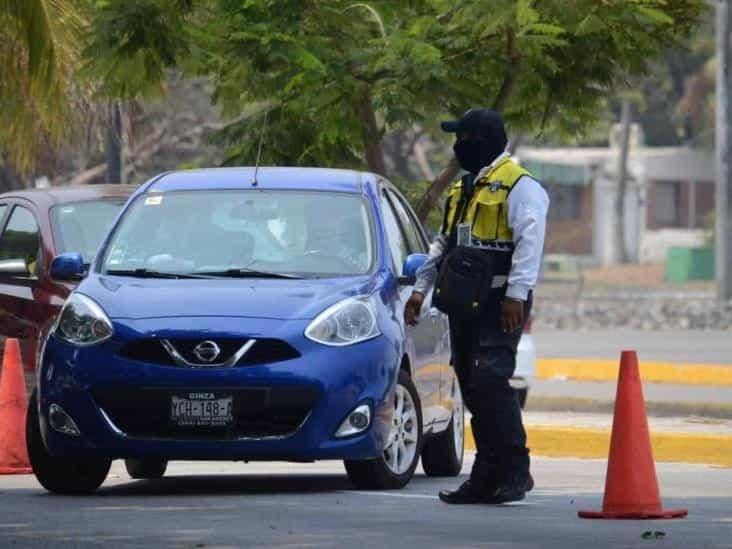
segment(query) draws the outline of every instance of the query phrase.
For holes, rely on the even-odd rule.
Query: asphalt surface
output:
[[[436,499],[437,490],[456,486],[462,479],[432,479],[419,475],[402,491],[364,492],[352,489],[340,463],[286,464],[172,463],[166,478],[158,481],[131,481],[118,461],[98,495],[81,497],[52,496],[43,491],[32,476],[0,476],[0,547],[193,547],[398,547],[402,549],[413,547],[535,547],[550,548],[581,547],[732,547],[732,474],[731,470],[679,464],[658,464],[658,474],[667,507],[689,507],[689,518],[671,521],[589,521],[576,518],[577,509],[597,509],[601,504],[605,462],[600,460],[534,459],[537,487],[525,502],[499,507],[483,506],[449,507]],[[642,537],[645,532],[664,532],[664,538],[648,540]]]
[[[691,330],[645,331],[626,329],[592,330],[588,331],[537,329],[532,333],[539,358],[586,358],[619,359],[621,350],[629,349],[638,351],[639,360],[662,361],[681,363],[708,363],[732,366],[732,331],[707,331]]]

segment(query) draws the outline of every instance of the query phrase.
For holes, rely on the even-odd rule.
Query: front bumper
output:
[[[262,365],[211,369],[156,365],[122,358],[118,351],[129,338],[161,333],[141,321],[127,330],[116,329],[115,338],[99,345],[85,348],[74,347],[52,336],[46,344],[39,373],[39,412],[43,437],[52,455],[96,455],[113,459],[152,456],[176,459],[286,460],[307,461],[326,459],[367,459],[381,455],[391,424],[392,407],[388,403],[394,387],[398,357],[394,343],[382,336],[350,347],[332,348],[312,342],[302,336],[305,324],[299,321],[199,318],[195,323],[207,326],[205,337],[232,333],[232,323],[236,324],[236,334],[257,338],[263,334],[287,339],[302,355],[298,358]],[[299,388],[315,395],[314,403],[297,429],[290,434],[274,436],[211,438],[137,436],[124,432],[100,402],[100,391],[118,390],[133,397],[146,391],[223,391],[261,389],[282,392]],[[339,425],[355,407],[365,402],[372,406],[372,424],[365,432],[348,438],[337,439],[333,436]],[[71,416],[81,432],[79,437],[63,435],[48,426],[48,408],[53,403],[59,405]],[[182,320],[168,319],[163,337],[190,333]]]

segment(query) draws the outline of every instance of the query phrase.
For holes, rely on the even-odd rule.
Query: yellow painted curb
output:
[[[551,457],[608,458],[610,435],[608,430],[581,428],[542,426],[529,426],[527,428],[528,445],[533,455]],[[685,433],[668,433],[651,434],[651,441],[655,460],[659,462],[677,462],[700,463],[728,467],[732,467],[732,436]],[[466,424],[465,440],[466,450],[476,450],[470,426]]]
[[[646,382],[700,385],[728,386],[732,385],[732,365],[710,364],[692,364],[640,361],[640,372],[642,380]],[[620,360],[588,359],[571,359],[543,358],[537,360],[537,377],[542,379],[565,378],[584,381],[617,381]]]

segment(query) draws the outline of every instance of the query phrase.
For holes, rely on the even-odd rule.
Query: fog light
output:
[[[335,434],[336,439],[349,436],[363,432],[370,426],[371,416],[370,406],[367,404],[361,404],[354,409],[341,424]]]
[[[49,408],[49,421],[50,425],[55,431],[72,436],[80,436],[80,431],[74,421],[62,407],[56,404],[51,404]]]

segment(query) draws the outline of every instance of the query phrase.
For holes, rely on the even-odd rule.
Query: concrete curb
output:
[[[732,386],[732,365],[714,364],[694,364],[640,361],[640,375],[644,382],[667,383],[690,385]],[[537,378],[544,379],[570,379],[584,381],[617,381],[619,365],[619,360],[570,358],[541,358],[537,360],[536,370]]]
[[[533,455],[552,457],[567,457],[607,459],[609,451],[610,430],[587,428],[576,428],[526,425],[528,444]],[[732,436],[717,434],[700,434],[692,433],[661,432],[650,435],[655,460],[659,462],[681,462],[706,464],[732,468]],[[475,450],[475,445],[470,425],[466,423],[465,436],[465,446],[467,450]]]
[[[725,419],[732,419],[732,405],[719,402],[690,402],[668,401],[646,401],[645,404],[648,417],[682,417],[689,416]],[[557,412],[592,413],[613,414],[615,401],[585,398],[554,396],[539,396],[530,394],[526,406],[527,411],[535,412],[539,411],[546,412],[552,411]]]

